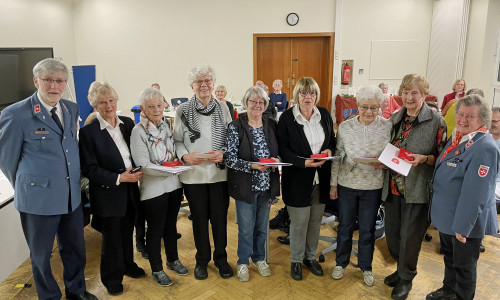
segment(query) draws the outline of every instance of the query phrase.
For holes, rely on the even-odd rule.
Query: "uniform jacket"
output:
[[[36,93],[30,97],[12,105],[3,110],[0,117],[0,168],[11,183],[15,191],[14,204],[18,211],[38,215],[56,215],[68,213],[68,202],[71,198],[71,207],[74,211],[81,204],[80,183],[80,163],[77,136],[77,124],[79,112],[78,105],[68,100],[60,100],[65,131],[61,131],[49,113],[42,105]]]
[[[123,173],[126,169],[121,155],[115,143],[106,129],[101,130],[99,121],[95,119],[89,124],[80,129],[80,150],[82,169],[83,175],[89,179],[89,189],[92,212],[102,217],[111,217],[124,216],[127,208],[127,193],[130,193],[134,204],[139,200],[139,192],[137,183],[121,183],[117,186],[116,181],[119,174]],[[130,148],[130,136],[135,123],[128,117],[119,116],[123,123],[119,125],[122,134],[128,147]]]
[[[331,161],[326,161],[322,166],[315,168],[305,168],[305,159],[300,157],[309,157],[313,154],[308,141],[306,137],[302,126],[295,119],[292,108],[282,114],[278,123],[278,140],[279,152],[283,162],[292,163],[292,166],[283,167],[282,172],[282,194],[285,204],[295,207],[306,207],[311,205],[311,197],[314,179],[317,170],[319,177],[320,199],[321,203],[326,203],[329,199],[331,168]],[[327,109],[318,106],[321,116],[321,125],[324,131],[325,137],[321,150],[330,149],[334,154],[336,145],[333,123],[330,113]]]
[[[457,233],[473,238],[483,238],[485,234],[492,234],[497,233],[498,229],[497,213],[495,203],[495,196],[496,176],[499,169],[500,152],[490,134],[478,132],[474,137],[472,145],[468,146],[468,141],[460,144],[440,161],[442,154],[438,158],[435,169],[433,184],[433,195],[431,207],[431,220],[440,232],[450,235]],[[451,145],[451,138],[446,147]]]

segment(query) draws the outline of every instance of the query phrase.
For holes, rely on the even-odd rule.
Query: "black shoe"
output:
[[[304,265],[308,267],[310,269],[311,273],[317,276],[323,276],[323,270],[321,266],[315,259],[313,260],[308,260],[304,259],[303,261]]]
[[[135,268],[130,268],[125,271],[124,274],[125,275],[132,278],[140,278],[145,277],[145,271],[141,268],[137,266],[133,267]]]
[[[302,280],[302,270],[301,263],[299,262],[292,262],[291,265],[291,277],[295,280],[299,281]]]
[[[290,239],[289,235],[285,235],[287,236],[281,236],[277,238],[277,241],[282,244],[289,245],[290,243]]]
[[[400,278],[398,274],[398,273],[397,269],[395,272],[388,276],[384,279],[384,284],[389,285],[387,286],[393,287],[399,282]]]
[[[486,252],[484,251],[486,250],[484,245],[482,244],[481,244],[479,249],[481,253],[482,252]]]
[[[457,299],[456,294],[452,289],[443,286],[443,287],[440,288],[430,293],[426,296],[426,300],[448,300]]]
[[[180,239],[182,236],[182,234],[178,233],[177,234],[177,239]]]
[[[219,273],[220,277],[226,279],[232,277],[234,273],[231,267],[226,260],[222,262],[218,263],[215,263],[215,266],[219,269]]]
[[[207,266],[206,265],[196,264],[195,268],[194,273],[195,278],[199,280],[203,280],[207,278],[208,276],[207,270]]]
[[[272,229],[279,229],[286,228],[288,227],[287,223],[289,219],[289,216],[285,206],[282,209],[278,210],[275,217],[269,221],[269,228]]]
[[[123,293],[123,285],[121,284],[116,284],[114,285],[105,285],[106,288],[108,293],[113,296],[119,295]]]
[[[80,294],[74,294],[68,291],[70,290],[66,289],[65,290],[66,299],[73,300],[98,300],[98,298],[94,295],[86,291],[84,293]]]
[[[403,300],[407,298],[410,291],[411,291],[412,287],[412,282],[413,281],[409,280],[400,279],[396,284],[391,294],[391,298],[397,300]]]

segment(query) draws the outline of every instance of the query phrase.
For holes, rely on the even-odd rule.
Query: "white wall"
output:
[[[411,72],[426,75],[427,57],[434,0],[381,0],[377,1],[361,0],[344,0],[342,6],[342,31],[340,53],[341,60],[354,60],[353,85],[357,87],[362,85],[373,84],[378,85],[382,80],[391,86],[399,87],[401,79],[393,80],[370,79],[370,57],[372,41],[391,41],[408,40],[419,41],[423,46],[408,54],[422,67]],[[358,69],[364,69],[363,75],[358,74]]]
[[[471,0],[470,14],[469,19],[469,30],[467,36],[467,42],[465,55],[464,74],[464,79],[466,80],[467,88],[480,88],[484,90],[486,100],[491,103],[492,99],[493,81],[495,73],[495,56],[496,48],[500,26],[500,1],[496,0]]]
[[[238,102],[246,89],[253,84],[253,33],[334,32],[335,1],[327,0],[312,0],[308,1],[290,0],[267,1],[263,0],[245,1],[223,0],[204,1],[200,0],[183,1],[163,0],[138,1],[128,0],[86,0],[75,3],[74,16],[77,55],[79,64],[96,64],[97,79],[109,81],[117,90],[120,97],[119,108],[126,114],[130,114],[130,107],[136,104],[136,98],[140,91],[154,82],[159,82],[166,98],[179,97],[189,97],[193,94],[187,82],[187,71],[193,66],[206,63],[212,65],[217,71],[217,84],[224,84],[228,89],[228,95]],[[297,12],[301,21],[295,27],[288,26],[285,21],[286,15],[291,12]]]
[[[0,3],[0,47],[54,47],[54,57],[62,57],[65,64],[70,67],[76,63],[75,37],[73,27],[71,1],[63,0],[2,0]],[[72,80],[70,77],[70,86],[72,91]]]

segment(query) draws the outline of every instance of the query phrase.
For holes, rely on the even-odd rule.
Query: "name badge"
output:
[[[455,164],[457,163],[448,162],[447,161],[447,166],[454,167],[458,166]]]

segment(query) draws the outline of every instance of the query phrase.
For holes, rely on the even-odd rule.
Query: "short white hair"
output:
[[[359,90],[356,95],[357,104],[359,105],[361,101],[371,99],[377,99],[379,100],[379,104],[383,102],[384,101],[386,97],[385,96],[380,88],[374,85],[368,85],[366,86],[362,86]]]
[[[150,88],[147,88],[140,93],[138,99],[139,104],[141,107],[145,107],[146,102],[149,100],[154,99],[158,99],[162,101],[163,101],[163,96],[160,91],[160,90],[157,89],[152,87],[148,87]]]
[[[197,66],[190,69],[188,73],[188,81],[190,85],[194,83],[198,77],[205,76],[209,76],[215,84],[216,79],[216,76],[215,69],[209,65],[204,64],[206,65]]]

